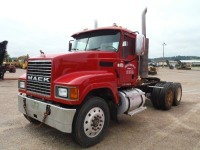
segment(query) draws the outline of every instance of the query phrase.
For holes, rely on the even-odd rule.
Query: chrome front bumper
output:
[[[50,106],[50,115],[48,115],[45,121],[45,125],[46,124],[63,132],[67,133],[71,133],[72,131],[72,125],[74,116],[76,112],[76,109],[68,109],[57,106],[50,104],[38,101],[27,97],[22,95],[18,94],[18,110],[24,114],[26,114],[24,107],[24,99],[26,103],[26,105],[27,115],[30,117],[42,122],[44,115],[44,114],[46,111],[46,107],[49,106]]]

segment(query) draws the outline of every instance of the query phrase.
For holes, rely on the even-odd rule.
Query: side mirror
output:
[[[70,40],[69,43],[69,51],[71,51],[72,47],[72,41],[73,41],[75,40]]]
[[[145,45],[145,39],[144,35],[140,34],[137,34],[136,39],[136,55],[140,55],[138,56],[144,55]]]

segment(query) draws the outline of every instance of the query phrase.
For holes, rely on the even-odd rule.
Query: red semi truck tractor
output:
[[[83,147],[89,147],[101,141],[104,136],[109,125],[110,119],[117,121],[118,116],[124,114],[131,116],[146,109],[144,105],[146,99],[150,99],[156,109],[169,110],[173,104],[175,106],[180,103],[182,94],[182,88],[180,83],[167,82],[155,77],[148,77],[148,39],[146,38],[145,15],[147,10],[146,8],[142,14],[142,34],[115,25],[110,27],[87,30],[73,34],[74,41],[69,43],[69,52],[65,54],[49,55],[43,54],[38,58],[29,58],[27,72],[19,78],[18,85],[19,90],[18,99],[18,108],[20,112],[24,114],[25,118],[34,124],[43,123],[66,133],[71,133],[74,140]]]

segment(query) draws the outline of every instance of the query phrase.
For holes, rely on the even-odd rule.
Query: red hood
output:
[[[74,72],[86,71],[105,70],[109,69],[109,71],[114,72],[114,67],[108,67],[104,67],[100,66],[100,62],[112,62],[113,64],[113,66],[116,65],[117,61],[116,63],[117,54],[116,52],[96,51],[81,51],[83,52],[73,51],[75,52],[71,52],[64,54],[58,54],[52,55],[54,54],[38,57],[28,59],[31,60],[52,60],[52,79],[54,80],[63,75]]]
[[[62,54],[46,54],[38,56],[31,57],[29,60],[35,60],[42,59],[46,59],[47,58],[48,59],[52,59],[56,57],[61,56],[68,54],[69,53],[64,53]]]

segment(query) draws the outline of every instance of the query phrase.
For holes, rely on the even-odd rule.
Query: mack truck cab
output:
[[[182,94],[182,88],[180,83],[175,83],[162,81],[158,78],[153,77],[148,77],[148,40],[143,29],[142,34],[115,25],[114,26],[81,31],[72,35],[75,40],[69,42],[69,52],[64,54],[49,55],[42,53],[41,57],[29,58],[28,62],[27,73],[19,77],[18,84],[19,91],[18,96],[18,109],[32,124],[45,124],[57,129],[62,132],[71,133],[74,140],[83,147],[89,147],[101,141],[105,135],[111,119],[117,121],[119,116],[124,114],[131,116],[146,109],[145,102],[147,98],[151,100],[155,109],[169,110],[173,104],[177,106],[180,103]],[[143,20],[143,27],[145,26],[145,15],[148,9],[145,9],[142,16]]]

